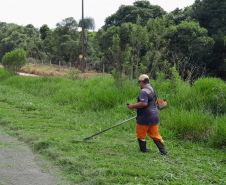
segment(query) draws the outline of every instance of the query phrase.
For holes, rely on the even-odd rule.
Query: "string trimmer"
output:
[[[83,139],[83,141],[89,140],[91,138],[104,132],[118,126],[131,120],[136,118],[136,116],[135,116],[131,118],[122,122],[115,125],[109,128],[94,134],[94,135],[91,136]]]

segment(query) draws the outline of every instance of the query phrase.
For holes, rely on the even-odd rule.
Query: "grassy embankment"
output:
[[[82,139],[134,116],[135,112],[126,108],[126,102],[135,103],[139,88],[137,83],[125,82],[124,88],[120,89],[116,87],[112,78],[108,76],[103,77],[81,78],[73,80],[62,77],[37,77],[9,76],[5,70],[0,69],[0,125],[4,127],[6,131],[28,143],[33,150],[42,154],[62,169],[63,177],[75,184],[89,185],[98,184],[143,184],[198,184],[226,184],[226,157],[225,153],[226,135],[225,113],[226,109],[226,84],[220,80],[208,78],[199,80],[191,87],[186,83],[158,79],[151,82],[158,92],[158,97],[167,99],[169,107],[160,112],[161,119],[160,132],[166,142],[167,151],[175,158],[168,158],[160,155],[154,143],[148,138],[147,142],[150,149],[148,153],[139,153],[135,132],[135,119],[84,142]]]

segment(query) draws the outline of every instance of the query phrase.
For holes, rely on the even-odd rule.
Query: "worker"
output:
[[[162,155],[168,155],[168,154],[165,148],[165,143],[162,138],[158,131],[159,125],[159,112],[156,101],[157,101],[157,95],[155,90],[149,83],[149,79],[148,75],[144,74],[142,74],[139,78],[138,82],[141,89],[137,99],[138,103],[134,104],[127,104],[128,108],[131,109],[136,109],[137,111],[137,117],[136,132],[139,145],[141,153],[142,152],[147,152],[146,143],[146,135],[148,134],[153,140]]]

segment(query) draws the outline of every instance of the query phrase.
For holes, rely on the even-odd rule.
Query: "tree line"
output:
[[[226,22],[224,21],[226,17],[226,0],[196,0],[194,4],[183,9],[176,9],[169,13],[159,6],[150,4],[149,1],[144,0],[142,1],[136,1],[131,5],[121,5],[115,13],[105,19],[105,24],[97,32],[91,31],[96,27],[93,19],[89,17],[84,19],[85,35],[85,62],[89,67],[98,71],[110,73],[117,79],[121,80],[125,78],[132,79],[137,78],[140,73],[147,73],[154,79],[158,74],[163,73],[166,77],[170,77],[176,70],[182,79],[192,81],[203,76],[212,76],[226,79],[226,63],[225,59],[226,49],[225,45],[226,37]],[[0,61],[6,53],[18,49],[24,49],[29,57],[42,60],[50,60],[53,62],[63,61],[67,63],[71,62],[77,67],[81,67],[81,61],[78,59],[82,49],[82,35],[78,28],[82,25],[81,19],[78,24],[73,17],[65,19],[57,24],[55,29],[51,30],[47,25],[43,25],[39,30],[30,24],[26,26],[21,26],[14,24],[0,22]]]

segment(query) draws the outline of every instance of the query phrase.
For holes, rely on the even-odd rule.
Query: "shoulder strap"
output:
[[[155,100],[155,98],[153,90],[150,88],[143,88],[142,90],[146,91],[147,93],[147,91],[152,94],[152,96],[155,103],[157,100],[157,95]]]
[[[152,95],[154,99],[154,97],[152,89],[147,88],[143,88],[144,91],[148,90]]]

